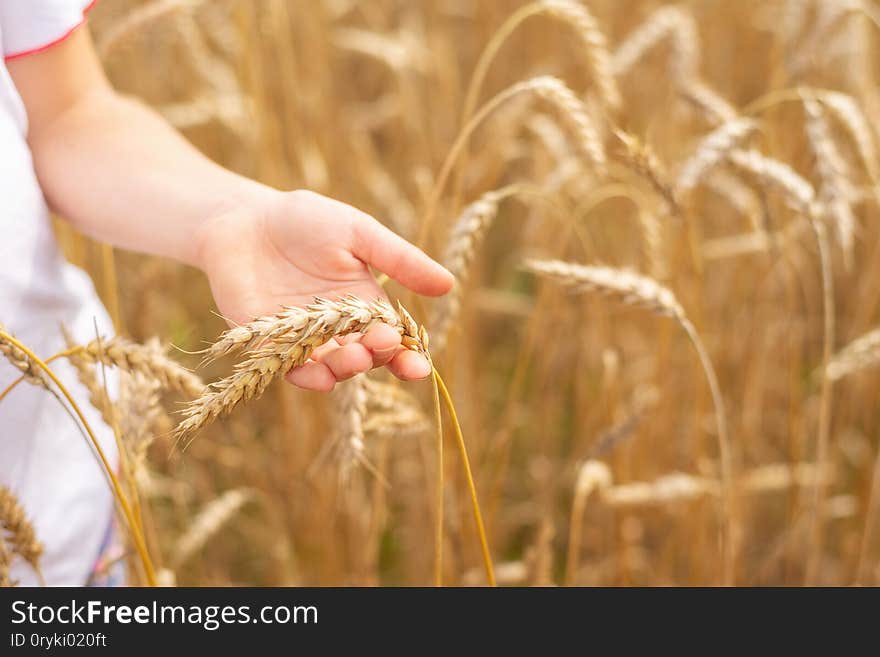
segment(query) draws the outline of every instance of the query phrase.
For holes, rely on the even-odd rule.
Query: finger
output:
[[[454,282],[452,274],[414,245],[408,242],[374,219],[366,215],[359,215],[354,224],[355,231],[353,252],[355,256],[396,280],[416,293],[431,296],[443,295],[450,290]]]
[[[292,370],[286,375],[286,380],[292,384],[301,388],[323,392],[328,392],[332,391],[336,383],[336,378],[328,366],[318,361],[310,360],[303,365]]]
[[[397,330],[386,324],[378,324],[373,327],[361,338],[360,342],[371,354],[374,368],[386,365],[396,354],[400,347],[401,341],[401,337]]]
[[[431,374],[431,368],[427,359],[422,355],[410,350],[400,350],[388,365],[388,369],[398,378],[404,380],[412,380],[423,379]]]
[[[374,365],[371,353],[360,343],[354,343],[343,346],[339,346],[316,357],[319,361],[328,367],[337,381],[346,380],[357,374],[368,371]]]
[[[364,334],[359,332],[355,332],[341,336],[335,336],[335,341],[340,345],[344,345],[349,344],[360,341]]]

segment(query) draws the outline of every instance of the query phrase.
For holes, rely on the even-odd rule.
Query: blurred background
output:
[[[447,342],[434,356],[452,391],[469,449],[500,583],[514,585],[692,585],[720,583],[718,454],[712,398],[693,348],[672,320],[594,295],[574,295],[521,271],[522,258],[536,256],[636,269],[673,290],[704,341],[720,380],[733,449],[738,509],[736,583],[755,585],[880,583],[880,538],[871,536],[871,490],[880,433],[879,370],[856,371],[834,385],[827,463],[816,463],[823,357],[823,294],[819,255],[808,225],[777,191],[759,178],[722,165],[691,194],[670,203],[672,180],[728,112],[747,114],[759,123],[743,143],[785,163],[822,190],[823,165],[810,142],[797,88],[839,91],[859,116],[827,119],[844,170],[855,223],[852,251],[831,247],[836,351],[880,324],[880,243],[875,152],[880,105],[877,3],[834,0],[693,0],[671,4],[648,0],[593,0],[583,3],[602,34],[622,101],[612,108],[600,99],[583,30],[550,12],[536,12],[511,29],[488,68],[478,106],[513,83],[545,73],[560,78],[583,100],[609,153],[610,175],[603,179],[579,164],[574,143],[552,110],[532,103],[508,102],[475,130],[438,202],[434,224],[420,234],[439,171],[464,123],[467,89],[481,53],[502,25],[529,3],[519,0],[178,0],[103,0],[90,15],[91,28],[114,86],[154,107],[213,160],[281,189],[307,188],[360,207],[440,259],[461,208],[491,190],[522,183],[534,191],[502,202],[461,289],[463,306]],[[336,457],[338,410],[330,397],[277,385],[262,399],[209,428],[183,453],[160,435],[140,481],[149,511],[147,534],[166,581],[186,585],[425,585],[431,582],[434,462],[429,383],[395,384],[378,372],[365,431],[365,462],[351,467]],[[106,250],[58,224],[68,256],[91,273],[126,334],[141,342],[155,335],[187,351],[201,348],[223,330],[202,273],[162,260],[119,251],[108,268]],[[485,582],[460,465],[451,447],[446,451],[446,583],[474,586]],[[433,308],[390,285],[421,321],[429,322]],[[222,377],[231,364],[219,363],[202,372],[207,381]],[[813,504],[817,481],[827,486],[823,505]],[[192,367],[198,360],[174,353]]]

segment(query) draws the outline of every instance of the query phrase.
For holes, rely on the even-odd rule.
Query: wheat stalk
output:
[[[260,318],[251,323],[230,329],[206,352],[209,358],[251,348],[244,360],[238,363],[233,374],[209,386],[203,394],[183,409],[184,419],[174,431],[178,439],[189,436],[221,416],[227,415],[240,403],[259,398],[272,381],[306,362],[315,348],[335,337],[355,332],[365,332],[378,322],[394,327],[401,334],[403,347],[427,354],[427,334],[399,304],[396,311],[386,300],[365,301],[351,295],[338,300],[319,299],[305,307],[289,307],[272,316]]]
[[[500,50],[511,34],[523,23],[531,17],[543,14],[564,22],[572,26],[583,46],[592,77],[606,106],[614,108],[620,106],[621,98],[612,69],[611,58],[604,35],[600,29],[595,18],[584,5],[566,0],[541,0],[524,6],[508,17],[491,38],[479,57],[465,95],[463,118],[465,123],[472,117],[489,68]]]
[[[675,318],[694,346],[707,379],[714,404],[722,479],[723,514],[722,549],[724,558],[723,579],[726,583],[732,583],[735,576],[735,538],[738,534],[733,482],[732,450],[728,436],[723,399],[715,370],[699,335],[672,291],[649,278],[632,272],[601,266],[587,266],[559,261],[546,261],[528,260],[525,266],[531,272],[554,280],[577,291],[597,291],[616,298],[627,304],[645,308],[659,315]]]
[[[448,181],[457,160],[464,152],[470,137],[488,116],[514,99],[520,97],[539,98],[553,108],[559,120],[572,135],[579,154],[583,156],[590,167],[601,177],[606,174],[607,158],[603,143],[586,107],[562,81],[552,76],[539,76],[515,84],[500,92],[485,104],[475,113],[461,130],[446,157],[428,196],[424,219],[420,227],[417,244],[424,245],[431,231],[441,195]]]
[[[24,509],[13,492],[4,486],[0,484],[0,528],[6,532],[6,539],[13,554],[17,554],[27,562],[38,575],[40,572],[40,559],[44,551],[44,547],[37,537],[36,532]],[[0,542],[4,537],[0,535]]]
[[[593,460],[586,460],[581,465],[578,470],[570,518],[565,575],[565,583],[568,587],[574,584],[579,562],[583,524],[583,516],[588,497],[595,491],[602,491],[611,486],[612,480],[611,472],[607,465],[599,461]]]

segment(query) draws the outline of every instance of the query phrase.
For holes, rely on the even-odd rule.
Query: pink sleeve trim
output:
[[[85,23],[86,19],[86,14],[94,7],[98,0],[92,0],[83,10],[83,18],[66,32],[56,39],[48,43],[38,47],[20,52],[7,55],[4,59],[8,62],[16,59],[46,51],[61,43],[71,36],[77,29]]]

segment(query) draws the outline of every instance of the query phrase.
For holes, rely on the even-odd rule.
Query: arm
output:
[[[306,191],[280,192],[226,170],[203,156],[147,107],[115,94],[104,76],[87,31],[80,28],[64,42],[47,51],[7,63],[26,107],[30,126],[28,136],[39,181],[50,206],[82,232],[120,247],[170,257],[202,269],[209,279],[220,313],[236,323],[277,309],[280,304],[301,305],[317,295],[331,296],[352,293],[368,299],[382,294],[368,268],[369,264],[420,294],[437,295],[447,292],[453,283],[449,272],[372,218],[344,204]],[[417,354],[399,348],[399,336],[388,327],[378,327],[360,340],[341,345],[327,345],[315,354],[315,360],[289,374],[290,381],[303,387],[329,391],[336,381],[386,363],[401,378],[418,378],[428,374],[428,364]]]

